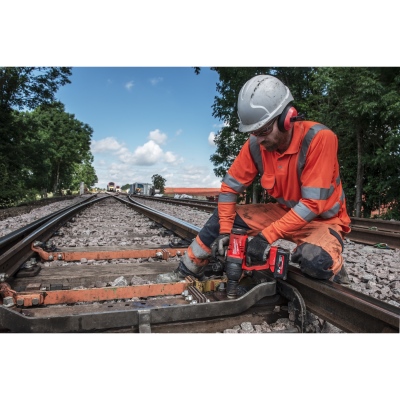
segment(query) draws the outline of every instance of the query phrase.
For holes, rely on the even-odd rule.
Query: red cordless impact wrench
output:
[[[237,298],[237,287],[243,271],[265,270],[269,270],[273,273],[273,277],[285,280],[286,279],[289,260],[290,252],[277,246],[271,246],[266,262],[264,264],[251,266],[247,265],[246,256],[246,252],[248,241],[248,236],[246,230],[238,228],[233,228],[230,235],[230,239],[226,256],[226,265],[225,272],[227,276],[227,298]]]

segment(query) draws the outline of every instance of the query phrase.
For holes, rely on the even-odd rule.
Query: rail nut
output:
[[[32,305],[38,305],[39,303],[39,299],[37,298],[33,298],[32,301]]]
[[[57,257],[58,260],[62,260],[63,258],[62,254],[58,254]]]
[[[162,252],[156,252],[156,257],[158,258],[162,258],[163,256]]]
[[[53,261],[54,260],[54,256],[50,254],[48,257],[48,261]]]
[[[29,269],[33,267],[32,263],[29,261],[28,261],[24,263],[21,268],[24,269]]]
[[[3,302],[3,306],[7,307],[11,307],[14,306],[14,301],[13,297],[9,296],[5,297],[4,296]]]
[[[22,298],[18,298],[20,299],[17,299],[17,305],[19,306],[23,306],[24,304],[24,300]]]
[[[175,237],[173,239],[172,237],[171,243],[174,247],[175,246],[179,245],[180,241],[180,239]]]

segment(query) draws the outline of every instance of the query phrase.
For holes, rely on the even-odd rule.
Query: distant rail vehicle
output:
[[[143,195],[148,196],[153,195],[153,185],[149,183],[144,183],[134,182],[130,187],[130,193],[134,195]]]

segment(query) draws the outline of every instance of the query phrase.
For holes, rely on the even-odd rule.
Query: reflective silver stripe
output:
[[[203,259],[207,259],[210,254],[210,252],[206,252],[198,243],[196,240],[193,240],[190,246],[192,250],[193,254],[196,258]]]
[[[311,222],[317,215],[313,212],[305,205],[300,201],[293,209],[298,215],[308,222]]]
[[[291,208],[295,207],[298,203],[298,201],[292,200],[286,200],[282,198],[277,198],[276,200],[281,204],[282,204],[290,208]]]
[[[190,247],[192,251],[194,257],[201,260],[208,259],[211,254],[211,250],[208,252],[203,249],[198,243],[196,239],[195,238],[190,245]],[[194,260],[192,260],[189,256],[187,250],[182,257],[182,261],[186,267],[187,268],[192,272],[196,274],[198,274],[202,272],[204,268],[195,264]]]
[[[312,141],[315,136],[320,130],[327,129],[327,127],[321,124],[316,124],[310,128],[304,137],[299,155],[297,167],[298,177],[301,188],[302,197],[304,198],[320,200],[327,200],[331,196],[335,189],[332,185],[329,189],[321,188],[301,187],[301,175],[305,165],[307,152]],[[300,202],[294,207],[294,211],[307,221],[309,222],[313,220],[317,215]],[[319,217],[326,219],[334,217],[338,212],[340,208],[340,203],[336,203],[331,209],[320,214]],[[340,174],[336,179],[337,187],[340,183]],[[343,200],[344,198],[344,194],[342,190]]]
[[[221,193],[218,198],[218,203],[224,203],[235,202],[236,204],[237,199],[237,195],[232,193]]]
[[[319,131],[324,129],[328,129],[327,127],[321,124],[316,124],[309,129],[304,138],[302,143],[301,148],[298,159],[297,170],[298,174],[299,184],[301,187],[301,175],[305,165],[306,157],[308,150],[312,140]]]
[[[185,252],[181,260],[183,260],[182,261],[187,269],[196,274],[202,273],[201,272],[205,269],[201,266],[197,266],[189,257],[187,252]]]
[[[323,188],[305,187],[301,187],[301,190],[302,198],[318,200],[326,200],[331,196],[334,191],[335,188],[331,185],[329,189]]]
[[[229,186],[231,188],[236,191],[242,194],[247,187],[247,186],[244,185],[237,181],[237,180],[227,173],[223,179],[222,182],[223,182]]]
[[[339,211],[340,207],[340,203],[338,201],[331,209],[320,214],[320,218],[321,217],[324,219],[328,219],[333,217],[336,216]]]
[[[261,176],[262,176],[264,171],[263,168],[262,158],[261,153],[260,146],[257,142],[257,137],[250,135],[249,141],[249,145],[250,153],[252,157],[258,171]]]

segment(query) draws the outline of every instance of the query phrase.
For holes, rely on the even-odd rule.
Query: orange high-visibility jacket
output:
[[[282,154],[276,152],[269,152],[257,143],[257,138],[251,135],[244,145],[228,171],[222,182],[218,203],[218,210],[220,221],[220,233],[230,233],[235,216],[237,194],[242,193],[252,182],[258,173],[261,175],[261,185],[288,212],[281,218],[263,229],[262,233],[267,239],[271,243],[300,229],[313,220],[340,225],[344,233],[349,231],[350,219],[346,210],[345,196],[342,188],[337,157],[338,145],[337,137],[330,129],[319,123],[308,121],[294,122],[292,139],[289,148]]]

